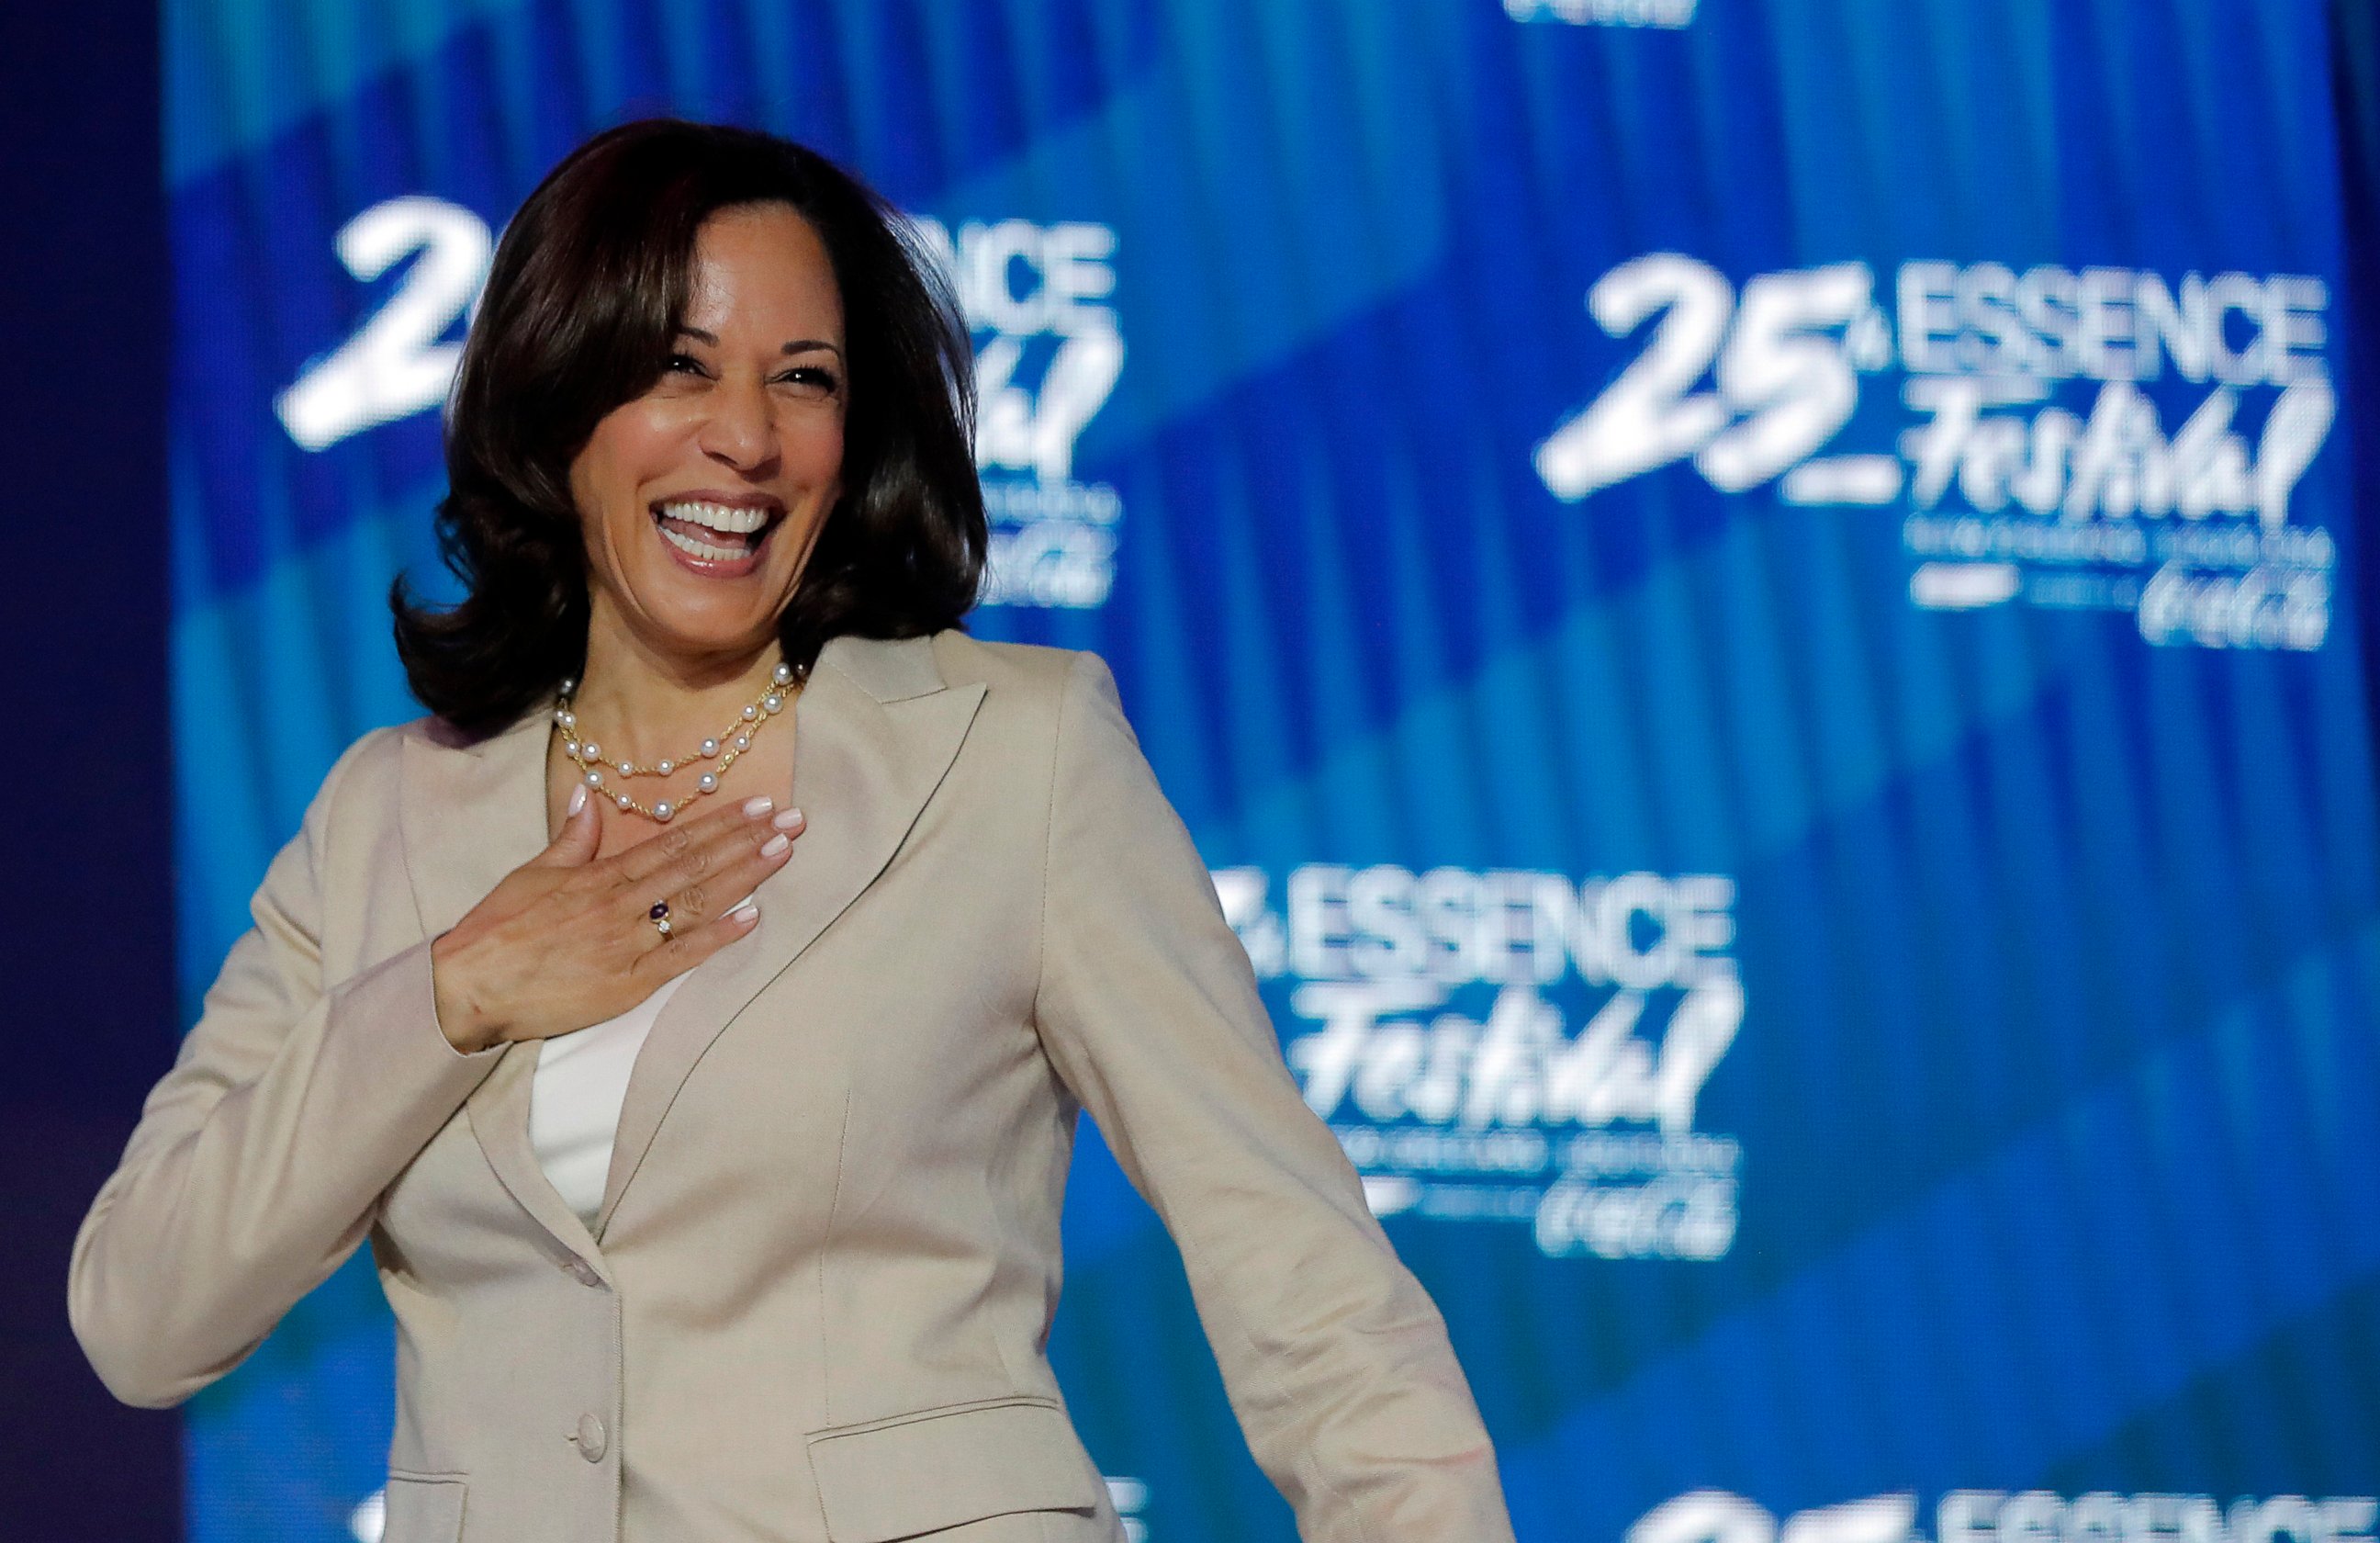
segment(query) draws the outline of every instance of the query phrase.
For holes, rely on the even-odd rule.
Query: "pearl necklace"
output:
[[[716,737],[704,739],[694,753],[681,759],[662,759],[650,767],[605,758],[597,741],[577,737],[574,699],[577,682],[572,678],[562,682],[552,721],[564,735],[564,753],[581,770],[587,786],[600,796],[609,796],[616,808],[666,824],[696,799],[717,791],[721,779],[739,756],[750,747],[753,734],[788,705],[788,688],[797,686],[804,675],[782,661],[775,666],[769,687],[740,710],[739,719]],[[702,771],[692,792],[681,802],[659,801],[648,807],[626,792],[606,788],[605,767],[624,779],[644,776],[668,777],[677,771],[716,758],[718,767]]]

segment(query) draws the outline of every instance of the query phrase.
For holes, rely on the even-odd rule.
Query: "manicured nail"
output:
[[[782,812],[773,817],[771,823],[777,829],[783,831],[791,831],[803,823],[804,818],[801,809],[792,808]]]
[[[567,807],[566,816],[575,816],[584,808],[588,796],[587,787],[582,784],[575,787]]]
[[[731,909],[726,918],[741,926],[749,926],[757,922],[759,912],[755,904],[748,900]]]
[[[766,796],[759,796],[747,800],[742,807],[742,813],[748,818],[756,818],[768,812],[773,808],[773,800]]]
[[[760,848],[760,854],[765,857],[776,857],[789,849],[792,838],[784,834],[781,833],[774,836]]]

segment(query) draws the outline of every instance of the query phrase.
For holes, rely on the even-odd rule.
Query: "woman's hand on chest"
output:
[[[505,877],[480,903],[431,945],[439,1027],[456,1050],[471,1053],[504,1042],[549,1039],[610,1020],[752,929],[759,910],[747,897],[785,861],[804,826],[799,810],[775,811],[771,799],[759,796],[672,828],[613,856],[597,858],[601,826],[592,800],[579,800],[547,849]]]

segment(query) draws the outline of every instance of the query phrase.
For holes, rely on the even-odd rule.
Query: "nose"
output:
[[[698,439],[699,448],[713,460],[747,475],[762,475],[771,470],[777,455],[773,406],[763,384],[757,381],[732,379],[722,381],[708,395],[709,411],[702,423]]]

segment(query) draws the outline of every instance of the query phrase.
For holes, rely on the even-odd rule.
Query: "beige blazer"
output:
[[[760,887],[759,929],[698,969],[667,1004],[633,1070],[600,1216],[588,1229],[544,1180],[527,1135],[535,1043],[460,1056],[436,1028],[428,943],[545,844],[545,713],[472,744],[429,719],[368,735],[339,760],[255,897],[253,917],[77,1239],[69,1293],[74,1328],[105,1383],[128,1403],[170,1405],[223,1376],[367,1236],[397,1324],[397,1396],[385,1543],[685,1543],[721,1538],[809,1543],[1112,1543],[1123,1536],[1043,1354],[1059,1292],[1061,1205],[1077,1109],[1087,1109],[1176,1241],[1245,1436],[1313,1543],[1496,1543],[1510,1537],[1490,1448],[1433,1304],[1393,1255],[1333,1139],[1301,1100],[1198,854],[1152,778],[1097,657],[945,635],[905,643],[836,639],[798,701],[794,794],[811,820],[790,861]]]

